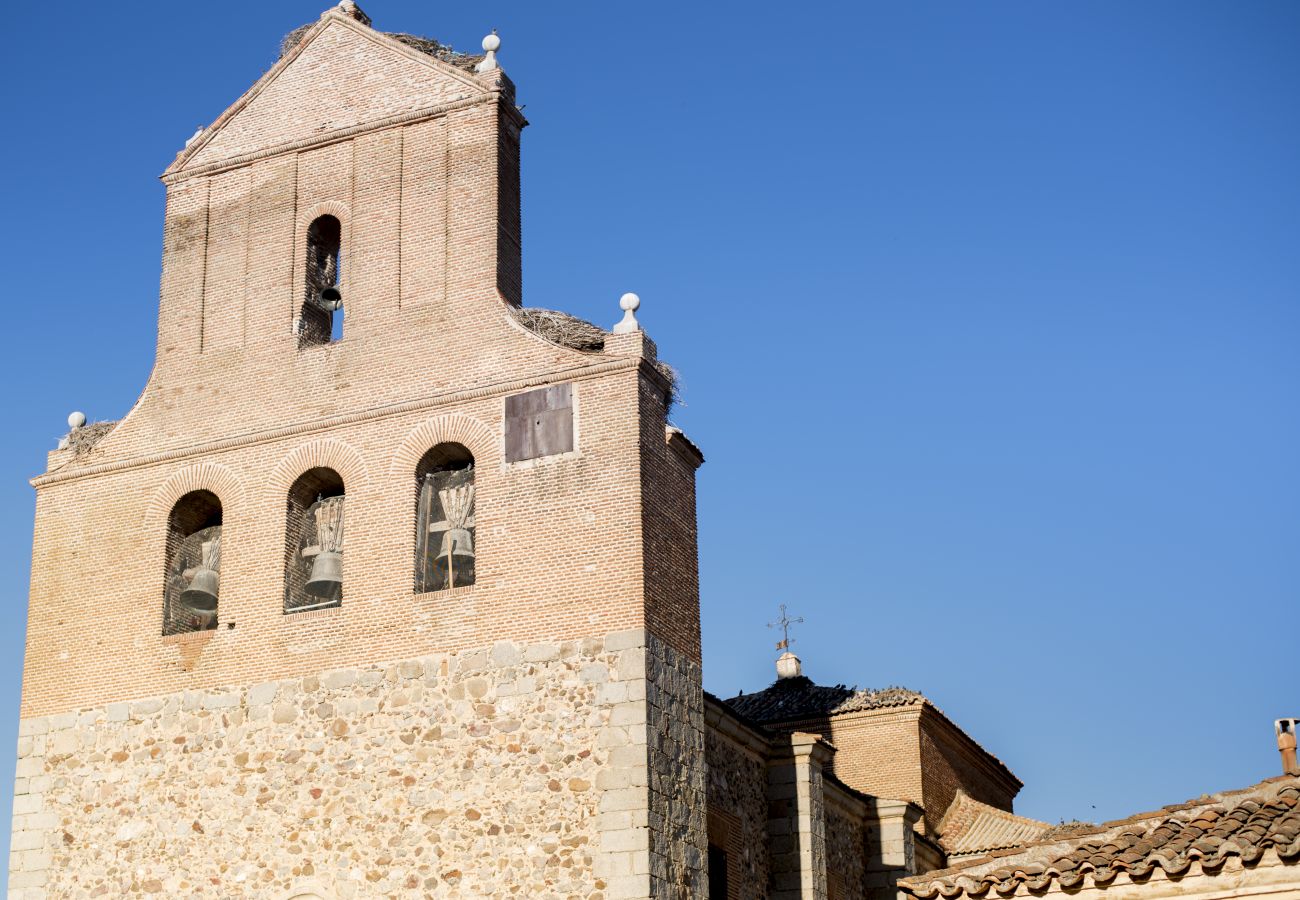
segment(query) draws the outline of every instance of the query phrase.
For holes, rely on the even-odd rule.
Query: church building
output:
[[[88,424],[80,413],[39,476],[9,882],[11,900],[144,897],[303,900],[436,897],[589,900],[854,900],[987,894],[983,877],[926,881],[923,874],[1043,838],[1048,826],[1013,813],[1021,782],[998,758],[918,692],[817,686],[787,652],[770,687],[724,700],[703,690],[695,490],[702,451],[668,419],[675,377],[638,321],[639,298],[624,294],[609,329],[524,303],[519,171],[523,117],[494,33],[470,56],[428,38],[380,31],[348,0],[286,37],[279,61],[212,124],[193,135],[162,176],[166,192],[156,363],[139,399],[119,422]]]

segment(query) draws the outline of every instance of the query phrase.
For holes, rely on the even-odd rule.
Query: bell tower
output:
[[[9,896],[363,897],[379,896],[657,898],[706,896],[703,731],[694,478],[703,456],[666,418],[674,383],[637,320],[634,296],[615,330],[522,305],[519,149],[524,120],[490,34],[480,54],[462,54],[433,39],[382,32],[348,0],[286,37],[280,60],[211,125],[195,134],[162,176],[167,191],[156,365],[139,399],[119,422],[74,425],[34,484],[37,501]],[[88,597],[85,570],[92,559],[99,575]]]

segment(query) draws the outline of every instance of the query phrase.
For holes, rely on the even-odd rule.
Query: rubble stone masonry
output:
[[[319,890],[331,897],[644,897],[649,878],[685,875],[676,896],[700,896],[701,860],[672,848],[701,843],[703,803],[680,803],[679,784],[702,788],[702,767],[681,766],[674,754],[702,744],[702,710],[690,662],[638,629],[580,641],[493,646],[238,687],[183,692],[22,721],[10,893],[12,900],[153,895],[168,897],[291,896],[293,891]],[[679,831],[683,840],[650,846],[645,831],[651,818]],[[657,762],[646,777],[647,747]]]

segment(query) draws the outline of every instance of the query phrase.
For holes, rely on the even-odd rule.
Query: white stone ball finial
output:
[[[500,47],[501,41],[494,28],[491,33],[483,38],[481,46],[486,55],[475,67],[476,72],[486,72],[498,69],[499,65],[496,58],[496,52]]]
[[[629,292],[622,295],[619,302],[620,307],[624,312],[623,319],[614,326],[613,332],[617,334],[637,332],[641,330],[640,325],[635,315],[635,311],[639,308],[641,301],[637,294]]]
[[[70,429],[76,430],[84,426],[87,420],[85,414],[79,411],[74,411],[67,416],[67,423]]]

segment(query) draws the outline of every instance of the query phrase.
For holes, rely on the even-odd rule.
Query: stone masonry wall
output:
[[[704,703],[700,665],[692,659],[651,635],[646,647],[647,713],[649,740],[649,806],[651,882],[650,897],[695,900],[707,897],[706,779],[704,740]]]
[[[867,829],[862,816],[855,816],[831,803],[826,804],[826,852],[828,876],[828,900],[866,900],[867,889],[864,868],[867,850]]]
[[[710,814],[721,813],[733,827],[728,829],[726,848],[729,856],[736,854],[734,862],[729,858],[728,885],[730,893],[739,900],[765,896],[768,887],[769,867],[767,833],[768,804],[766,762],[747,752],[715,729],[709,729],[706,738],[706,756],[708,771],[708,806]]]
[[[649,870],[647,850],[608,841],[611,806],[645,817],[646,638],[640,629],[582,641],[495,646],[223,690],[190,691],[22,721],[9,896],[14,900],[97,897],[278,897],[310,886],[336,897],[460,897],[605,898],[641,896],[599,874],[620,868]],[[690,706],[691,685],[661,650],[650,655],[655,685],[651,719],[665,725],[680,753],[699,743],[698,704]],[[661,793],[651,807],[679,833],[695,828],[695,820]],[[689,765],[670,773],[661,761],[654,777],[661,790],[678,790],[663,780],[698,781]],[[677,869],[683,853],[668,848],[668,861]]]

